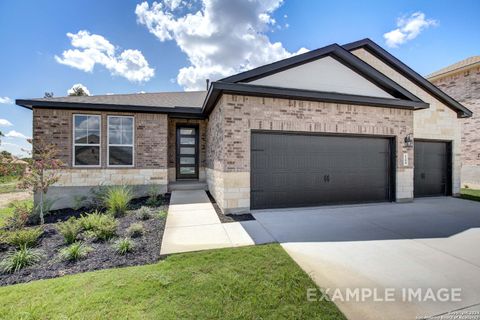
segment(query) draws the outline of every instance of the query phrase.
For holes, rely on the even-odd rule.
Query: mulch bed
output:
[[[76,262],[65,262],[59,259],[59,251],[66,247],[63,236],[56,230],[56,222],[67,220],[71,216],[79,217],[82,213],[91,211],[84,208],[77,210],[70,209],[56,210],[46,217],[46,222],[44,226],[44,233],[41,237],[37,247],[42,253],[42,260],[36,264],[12,274],[0,274],[0,285],[8,285],[42,279],[52,278],[70,274],[109,268],[140,265],[155,263],[163,258],[160,254],[161,243],[165,226],[166,217],[160,218],[157,213],[161,210],[168,210],[169,194],[160,206],[150,209],[154,217],[144,221],[139,220],[135,217],[135,213],[145,202],[147,198],[136,199],[132,202],[131,209],[126,216],[117,218],[118,223],[117,232],[118,237],[108,242],[101,242],[90,239],[84,239],[84,243],[94,249],[84,259]],[[145,230],[143,237],[133,238],[136,250],[124,256],[116,254],[112,246],[113,242],[117,239],[126,236],[126,229],[133,223],[142,223]],[[0,261],[4,258],[10,248],[2,247],[0,251]]]
[[[222,224],[223,223],[239,222],[244,221],[255,220],[255,218],[250,213],[242,214],[223,214],[220,208],[213,197],[209,191],[206,191],[208,197],[214,208],[216,213]]]

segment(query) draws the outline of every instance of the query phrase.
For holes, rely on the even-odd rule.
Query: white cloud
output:
[[[27,143],[28,144],[22,145],[14,143],[1,141],[3,142],[0,145],[0,151],[6,150],[15,156],[20,157],[29,157],[31,154],[31,145]]]
[[[394,48],[406,42],[415,38],[425,29],[432,26],[437,26],[438,22],[433,19],[426,19],[425,14],[421,12],[416,12],[408,17],[402,17],[397,20],[397,28],[391,31],[384,34],[383,36],[386,41],[387,46]]]
[[[67,50],[62,53],[62,57],[55,55],[56,62],[87,72],[92,72],[96,64],[101,65],[110,71],[112,75],[119,75],[131,81],[142,82],[150,80],[154,75],[154,69],[149,67],[148,61],[146,60],[141,51],[129,49],[123,51],[118,55],[114,46],[107,39],[100,35],[92,34],[84,30],[82,30],[75,34],[71,33],[66,34],[71,40],[71,45],[75,48]]]
[[[249,1],[237,0],[203,0],[195,5],[184,1],[178,2],[173,11],[169,1],[165,0],[150,5],[146,2],[137,5],[135,12],[139,23],[144,25],[162,42],[171,40],[176,42],[180,49],[187,55],[190,65],[180,69],[177,76],[177,83],[187,90],[196,90],[205,89],[205,79],[216,80],[223,77],[291,56],[293,54],[286,50],[281,42],[272,43],[266,34],[276,22],[272,15],[275,10],[282,4],[282,0],[253,0]]]
[[[6,97],[0,97],[0,104],[12,104],[14,103],[12,99],[8,97],[4,96]]]
[[[68,95],[72,94],[76,91],[74,91],[75,88],[79,88],[83,89],[84,92],[89,96],[91,95],[90,92],[87,87],[80,83],[76,84],[74,84],[67,92]]]
[[[14,130],[10,130],[9,132],[5,134],[5,137],[13,138],[30,139],[30,137],[28,137],[25,135],[19,132]]]
[[[9,121],[6,119],[1,119],[0,117],[0,126],[12,126],[13,124]]]

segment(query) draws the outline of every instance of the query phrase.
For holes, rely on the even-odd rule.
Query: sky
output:
[[[92,95],[122,93],[194,90],[204,90],[206,79],[214,80],[284,58],[333,43],[343,44],[368,37],[418,72],[425,75],[470,56],[480,55],[479,21],[480,0],[449,1],[439,0],[370,1],[266,0],[165,0],[155,3],[150,1],[82,0],[43,1],[39,0],[0,0],[0,130],[6,136],[1,138],[0,150],[7,150],[16,155],[24,155],[29,146],[26,141],[32,134],[32,112],[15,104],[15,99],[43,97],[45,92],[53,92],[55,96],[65,96],[74,84],[82,84]]]

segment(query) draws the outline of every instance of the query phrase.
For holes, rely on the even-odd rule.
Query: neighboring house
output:
[[[463,125],[462,132],[462,163],[461,180],[463,186],[480,189],[480,85],[480,56],[474,56],[461,61],[435,72],[427,76],[430,81],[454,98],[474,112],[473,116],[462,121]]]
[[[85,194],[92,187],[104,184],[128,184],[137,186],[140,193],[151,184],[160,186],[164,192],[182,180],[207,182],[209,190],[224,213],[239,213],[255,209],[382,201],[412,201],[414,197],[437,195],[456,195],[460,192],[461,142],[460,118],[470,117],[472,113],[369,39],[341,46],[334,44],[245,72],[211,83],[206,92],[155,93],[16,100],[16,104],[33,109],[33,141],[45,140],[57,144],[60,149],[59,158],[66,164],[60,181],[48,191],[50,197],[61,197],[56,206],[68,206],[74,195]]]

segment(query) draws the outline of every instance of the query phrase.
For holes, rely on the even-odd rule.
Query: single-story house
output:
[[[182,181],[198,181],[204,183],[224,213],[240,213],[255,209],[385,201],[412,201],[414,197],[456,195],[460,192],[461,130],[459,118],[471,117],[472,112],[446,94],[371,40],[366,39],[341,46],[334,44],[247,71],[210,83],[206,92],[171,92],[29,99],[16,100],[16,104],[33,110],[33,139],[56,143],[60,151],[59,157],[65,164],[59,182],[50,189],[48,196],[57,198],[56,207],[71,205],[74,198],[101,184],[129,184],[143,190],[150,185],[159,186],[164,193]]]

